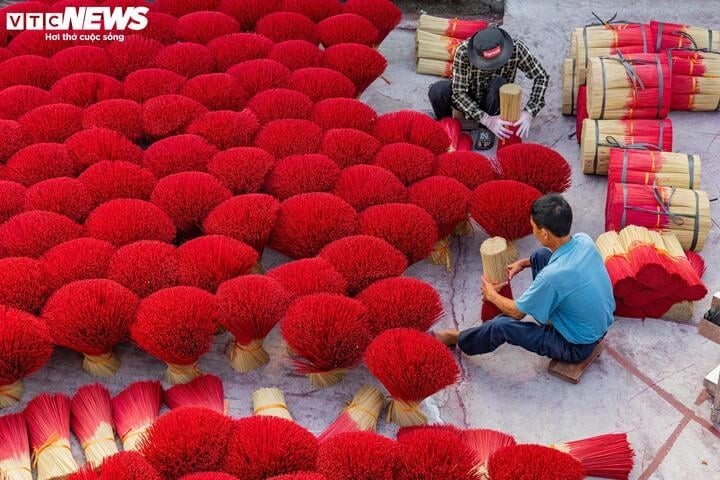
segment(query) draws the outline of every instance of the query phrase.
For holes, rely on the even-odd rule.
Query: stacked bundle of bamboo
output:
[[[655,49],[659,52],[672,48],[683,47],[692,47],[711,50],[716,49],[720,46],[720,31],[680,24],[660,22],[652,20],[649,25],[651,31]]]
[[[701,175],[701,163],[700,156],[682,153],[660,152],[649,150],[632,150],[616,148],[611,148],[608,175],[608,190],[614,184],[618,183],[648,185],[693,189],[699,187]]]
[[[487,28],[488,24],[485,20],[471,20],[449,19],[424,14],[420,16],[417,31],[416,43],[417,51],[417,72],[443,77],[452,77],[452,64],[456,48],[480,29]]]
[[[611,147],[665,151],[672,151],[673,139],[672,123],[670,119],[656,120],[601,120],[585,119],[583,123],[581,142],[581,153],[580,157],[583,168],[583,173],[590,174],[607,175]]]
[[[662,234],[642,227],[630,226],[619,232],[609,231],[599,236],[595,243],[602,256],[612,282],[616,305],[616,315],[634,318],[659,318],[665,315],[675,304],[700,300],[706,295],[707,291],[697,271],[688,260],[678,239],[672,234]]]
[[[671,61],[672,81],[672,88],[671,109],[689,111],[720,111],[720,51],[714,51],[691,48],[676,48],[667,50],[667,56]]]

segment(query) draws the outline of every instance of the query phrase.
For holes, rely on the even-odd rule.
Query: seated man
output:
[[[498,292],[506,283],[492,284],[483,277],[481,289],[485,300],[497,306],[503,313],[481,326],[462,331],[454,330],[441,330],[436,333],[437,338],[447,345],[456,345],[469,356],[491,352],[504,343],[519,346],[543,356],[569,363],[579,363],[589,356],[612,324],[615,305],[611,282],[601,257],[592,239],[585,233],[570,235],[572,211],[568,203],[558,193],[540,197],[531,208],[531,221],[534,235],[545,248],[535,251],[529,259],[522,259],[508,266],[508,278],[512,279],[517,273],[528,267],[532,269],[533,283],[517,300],[502,297]],[[519,321],[527,315],[531,316],[539,323]]]

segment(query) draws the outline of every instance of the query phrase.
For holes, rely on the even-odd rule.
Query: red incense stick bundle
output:
[[[118,452],[114,436],[111,399],[108,390],[100,384],[91,384],[80,388],[73,397],[71,403],[71,427],[84,450],[88,465],[96,468],[107,458]]]
[[[227,402],[224,397],[224,392],[222,380],[218,377],[214,375],[205,374],[185,384],[176,385],[166,390],[164,394],[165,403],[172,409],[184,407],[202,407],[222,414],[226,414],[227,406]]]
[[[17,413],[0,417],[0,478],[8,480],[32,480],[31,461],[29,450],[29,443],[27,427],[24,415],[21,413]]]
[[[162,387],[158,381],[146,381],[133,383],[112,399],[113,417],[116,429],[123,445],[123,450],[138,450],[139,445],[144,438],[148,429],[159,415],[162,395]]]
[[[76,471],[78,467],[72,455],[70,444],[70,399],[62,394],[41,394],[29,402],[24,412],[26,417],[30,436],[30,444],[33,450],[34,463],[37,467],[38,480],[47,480],[64,477]]]
[[[586,477],[582,464],[570,455],[545,446],[526,444],[528,445],[517,445],[504,447],[493,454],[490,458],[488,464],[489,477],[495,480],[515,480],[519,478],[528,478],[562,480],[581,480]]]
[[[587,476],[597,477],[620,480],[627,480],[634,465],[634,452],[625,433],[601,435],[580,440],[550,445],[551,447],[570,455],[581,463]]]
[[[385,398],[381,392],[371,385],[365,385],[356,392],[351,401],[333,423],[326,428],[318,437],[321,442],[336,435],[347,432],[364,431],[375,431],[379,414],[385,402]]]
[[[515,445],[516,442],[513,436],[502,432],[488,429],[469,429],[460,431],[460,433],[465,443],[470,447],[474,454],[475,470],[477,476],[482,480],[488,476],[488,468],[487,464],[490,458],[494,453],[502,448]]]
[[[398,446],[393,440],[372,432],[351,432],[341,434],[321,442],[318,454],[318,471],[337,480],[354,480],[360,478],[367,480],[386,480],[394,477],[399,455]]]
[[[444,35],[465,40],[469,38],[478,31],[488,27],[488,21],[480,20],[456,19],[458,18],[449,19],[423,14],[419,20],[418,29],[430,32],[437,34]]]

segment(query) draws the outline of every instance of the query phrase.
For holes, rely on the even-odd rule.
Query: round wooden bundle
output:
[[[504,238],[496,236],[489,238],[482,242],[480,249],[480,253],[483,267],[483,275],[492,283],[498,283],[506,281],[508,277],[508,271],[507,266],[518,259],[518,251],[514,244],[507,242]]]
[[[422,14],[419,19],[418,28],[418,32],[423,31],[440,35],[444,35],[463,40],[470,38],[476,32],[488,27],[488,22],[481,20],[475,20],[449,19],[433,16],[426,14]]]
[[[606,229],[621,230],[627,225],[639,225],[663,233],[674,233],[685,250],[701,251],[709,233],[711,224],[709,199],[705,191],[676,188],[627,184],[614,184],[608,195],[608,209],[606,213]]]
[[[500,96],[500,115],[503,120],[514,122],[518,121],[522,110],[521,106],[522,94],[522,89],[518,84],[512,83],[507,83],[509,84],[502,85],[499,90]]]
[[[597,120],[587,119],[583,121],[581,145],[581,158],[583,173],[590,174],[607,175],[611,147],[628,148],[627,147],[652,149],[662,151],[672,151],[672,123],[669,119],[659,120]]]
[[[700,49],[717,49],[720,45],[720,31],[711,29],[680,24],[651,21],[649,27],[652,33],[653,41],[655,47],[657,51],[663,51],[668,48],[685,47],[693,46]]]
[[[426,74],[438,76],[445,78],[448,78],[452,76],[452,61],[435,60],[435,59],[418,58],[416,72],[422,74]]]
[[[652,185],[692,189],[700,187],[701,169],[700,155],[666,152],[659,152],[647,150],[631,150],[616,148],[611,148],[608,176],[608,184],[617,183]]]
[[[669,111],[672,94],[670,68],[666,57],[656,54],[640,54],[629,56],[591,58],[587,74],[587,104],[589,117],[593,119],[643,118],[665,118]]]
[[[577,76],[577,60],[574,58],[565,58],[563,62],[562,69],[562,115],[574,115],[576,112],[576,99],[579,86],[580,85]]]
[[[446,36],[433,34],[426,31],[417,30],[417,57],[424,58],[449,61],[453,60],[456,48],[461,44],[463,40]]]

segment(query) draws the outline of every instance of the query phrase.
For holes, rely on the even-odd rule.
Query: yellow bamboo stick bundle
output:
[[[462,43],[462,40],[417,30],[417,56],[420,58],[427,58],[439,60],[453,60],[456,48]]]
[[[653,43],[658,51],[663,51],[668,48],[687,47],[694,47],[700,49],[717,50],[720,45],[720,31],[701,27],[678,24],[651,21],[650,25],[653,35]]]
[[[450,19],[428,15],[429,14],[422,14],[419,19],[418,26],[418,30],[429,32],[436,34],[448,36],[461,39],[467,39],[479,30],[487,28],[488,24],[485,20],[476,20]]]
[[[480,249],[481,260],[483,267],[483,274],[491,283],[498,283],[506,281],[508,277],[508,273],[507,266],[518,259],[518,253],[514,244],[510,244],[503,237],[491,237],[482,242]]]
[[[604,25],[592,25],[575,29],[577,37],[577,45],[578,49],[591,48],[603,48],[637,46],[647,46],[646,51],[652,51],[652,34],[649,26],[645,24],[633,23],[615,23],[608,26]]]
[[[577,74],[577,62],[575,58],[565,58],[562,67],[562,115],[576,115],[576,102],[579,85]]]
[[[720,110],[720,95],[697,94],[695,95],[689,95],[685,97],[680,97],[674,96],[671,105],[671,110],[698,111],[716,111]]]
[[[279,388],[261,388],[253,392],[252,398],[253,406],[253,415],[264,416],[271,416],[283,418],[293,421],[293,419],[285,400],[284,393]]]
[[[608,174],[608,183],[624,183],[695,189],[700,187],[702,164],[700,156],[680,153],[612,148],[610,152],[610,160]]]
[[[418,58],[417,67],[417,73],[424,74],[433,75],[441,77],[448,78],[452,76],[452,62],[440,60],[423,58]]]
[[[522,88],[517,84],[513,83],[509,83],[501,86],[499,91],[500,95],[500,117],[504,120],[512,122],[518,121],[522,110],[521,104],[522,98]]]
[[[322,441],[341,433],[359,431],[375,431],[379,415],[382,408],[385,403],[385,397],[378,389],[370,385],[364,385],[356,392],[351,401],[343,410],[333,423],[322,433],[317,437]]]

